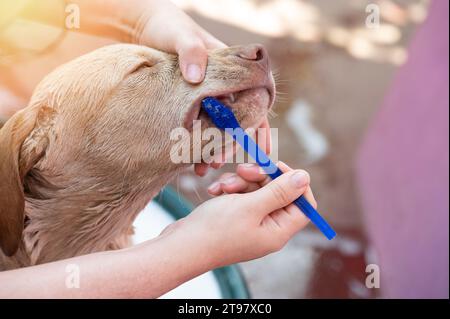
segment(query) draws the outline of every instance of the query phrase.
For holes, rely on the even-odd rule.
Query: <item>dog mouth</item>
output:
[[[272,106],[274,99],[274,88],[272,84],[267,86],[253,87],[248,88],[214,92],[210,92],[201,96],[195,100],[184,121],[184,125],[189,131],[193,126],[193,121],[198,120],[205,122],[211,127],[212,123],[207,114],[201,106],[202,100],[207,97],[214,97],[224,104],[230,107],[235,115],[239,122],[255,122],[262,118]]]

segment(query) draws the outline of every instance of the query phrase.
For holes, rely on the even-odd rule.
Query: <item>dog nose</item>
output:
[[[266,50],[262,45],[258,44],[253,44],[251,45],[243,46],[239,48],[235,54],[237,56],[242,59],[250,61],[253,61],[265,67],[268,67],[268,54]]]

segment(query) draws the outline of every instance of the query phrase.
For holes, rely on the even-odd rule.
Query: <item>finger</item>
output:
[[[230,176],[234,175],[234,173],[229,172],[225,172],[227,173],[224,173],[219,177],[217,181],[213,182],[207,189],[208,193],[213,196],[218,196],[222,194],[223,194],[222,185],[221,187],[221,182]]]
[[[302,221],[305,217],[308,221],[309,220],[303,213],[298,206],[293,203],[285,207],[284,209],[287,214],[295,218],[297,218],[300,214],[302,217]],[[303,195],[310,204],[316,209],[317,209],[317,203],[315,199],[310,186],[308,186],[303,194]]]
[[[218,154],[215,154],[210,165],[211,167],[215,169],[219,169],[223,167],[225,164],[226,159],[225,156],[226,156],[224,152],[223,151],[219,151]]]
[[[263,121],[259,127],[257,131],[256,140],[257,138],[257,143],[263,150],[266,154],[270,154],[271,152],[272,144],[271,146],[272,140],[271,142],[270,125],[268,120],[266,116]]]
[[[232,172],[226,172],[222,174],[221,174],[218,179],[219,183],[220,182],[226,179],[231,176],[235,175],[236,174]]]
[[[303,195],[314,208],[317,209],[317,203],[316,198],[315,198],[310,185],[308,183],[308,187],[307,187],[305,192]],[[290,171],[292,171],[292,168],[290,167],[285,163],[281,161],[280,160],[277,164],[278,168],[284,173]],[[299,208],[295,205],[292,206],[295,207],[298,209]]]
[[[209,166],[209,164],[203,162],[201,163],[195,163],[194,166],[194,171],[196,174],[197,175],[201,177],[205,176],[208,170]]]
[[[239,176],[235,174],[225,179],[220,182],[221,188],[223,192],[228,194],[237,193],[244,193],[254,191],[260,188],[259,184],[255,183],[252,183],[245,180]]]
[[[237,174],[246,180],[251,182],[255,182],[260,183],[261,186],[264,186],[273,180],[264,172],[264,170],[255,164],[249,163],[245,163],[247,164],[242,164],[238,165],[237,170]],[[288,165],[283,162],[279,161],[277,165],[282,172],[293,171]]]
[[[267,144],[265,140],[266,139],[262,137],[262,133],[260,133],[258,129],[255,132],[255,136],[254,136],[256,143],[262,151],[263,152],[266,154],[268,154],[267,151]]]
[[[209,33],[208,32],[204,32],[203,39],[204,39],[204,43],[207,49],[211,50],[213,49],[217,49],[226,48],[227,46],[227,45],[213,36]]]
[[[210,166],[214,169],[218,169],[222,168],[225,164],[226,163],[217,162],[213,162],[209,164],[211,165]]]
[[[205,73],[207,62],[208,57],[206,48],[202,41],[196,36],[195,39],[187,40],[193,37],[184,36],[182,40],[180,40],[176,50],[179,56],[179,60],[180,66],[181,71],[185,80],[193,84],[197,84],[203,81]]]
[[[232,173],[224,173],[219,179],[208,187],[208,191],[211,195],[216,196],[220,195],[223,193],[231,194],[234,193],[244,193],[254,191],[260,188],[259,183],[252,183],[245,180],[236,174]]]
[[[268,178],[266,174],[262,173],[259,167],[255,164],[250,163],[246,163],[244,164],[239,164],[236,170],[237,174],[242,178],[247,181],[257,183],[261,183],[267,179]]]
[[[278,167],[284,173],[294,170],[288,166],[288,165],[281,161],[280,161],[276,164]],[[261,167],[260,172],[266,178],[261,182],[261,186],[265,186],[266,185],[272,181],[272,179],[268,176],[265,173]]]
[[[207,192],[211,195],[214,196],[219,196],[219,195],[223,194],[222,188],[220,183],[218,182],[214,182],[207,188]]]
[[[275,220],[285,234],[289,237],[293,236],[297,232],[302,229],[308,224],[310,220],[306,216],[295,204],[291,204],[282,209],[278,210],[270,215],[269,216]],[[317,204],[315,200],[310,187],[308,185],[307,189],[303,195],[309,202],[313,207],[317,209]]]
[[[285,163],[281,161],[280,160],[277,164],[277,165],[283,173],[290,171],[294,170],[293,169]]]
[[[223,167],[226,163],[227,161],[227,157],[230,152],[230,151],[225,149],[225,151],[220,151],[220,153],[214,156],[213,161],[212,163],[218,165],[218,169],[219,168]]]
[[[309,219],[303,214],[300,211],[295,205],[290,205],[283,209],[279,209],[272,213],[265,218],[272,218],[278,226],[278,231],[281,231],[282,237],[286,239],[286,242],[290,238],[296,233],[303,228],[309,223]]]
[[[311,188],[309,185],[308,187],[304,194],[303,194],[307,201],[316,209],[317,209],[318,205]]]
[[[316,209],[317,209],[317,202],[315,198],[311,188],[309,184],[308,186],[304,194],[303,194],[310,204]],[[280,169],[282,172],[286,172],[292,170],[288,165],[283,162],[279,161],[277,164],[277,165]]]
[[[287,172],[258,190],[252,193],[246,194],[244,198],[247,204],[251,206],[263,216],[267,215],[278,209],[285,207],[292,203],[298,197],[305,193],[310,181],[309,175],[306,171],[300,170],[295,170],[293,171]]]

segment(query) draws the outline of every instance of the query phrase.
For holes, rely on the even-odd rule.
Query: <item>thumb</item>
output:
[[[208,57],[207,50],[202,42],[198,40],[189,41],[185,38],[181,41],[176,50],[179,56],[179,60],[180,66],[181,71],[185,80],[193,84],[199,83],[203,81],[205,73],[207,62]]]
[[[294,170],[285,173],[258,190],[254,192],[245,194],[247,202],[250,205],[264,216],[271,213],[276,210],[287,206],[293,202],[296,199],[305,193],[310,182],[310,176],[305,170]]]

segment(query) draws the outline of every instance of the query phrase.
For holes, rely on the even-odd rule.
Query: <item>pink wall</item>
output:
[[[381,272],[381,292],[384,297],[411,298],[449,298],[449,77],[448,73],[449,63],[449,0],[434,0],[431,5],[429,18],[417,32],[408,51],[410,55],[407,64],[400,69],[381,109],[370,128],[359,156],[357,166],[361,197],[368,234],[378,256],[378,262]]]

